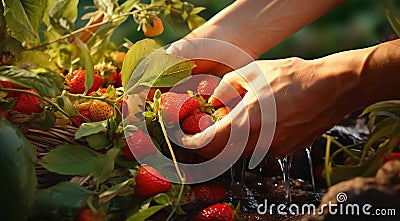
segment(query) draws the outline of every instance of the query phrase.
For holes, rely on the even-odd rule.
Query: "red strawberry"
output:
[[[177,123],[198,109],[200,104],[198,100],[189,96],[188,94],[179,94],[172,92],[168,92],[161,95],[160,106],[163,113],[164,122],[168,124],[173,124]]]
[[[215,202],[222,201],[227,195],[227,191],[221,186],[209,184],[203,184],[196,186],[191,190],[194,195],[194,199],[199,200],[207,202]]]
[[[71,73],[70,80],[67,81],[67,85],[69,86],[70,90],[71,93],[75,94],[79,94],[84,92],[85,90],[85,86],[84,86],[86,71],[84,70],[76,70]],[[93,84],[89,90],[88,89],[88,93],[95,91],[98,89],[103,85],[103,81],[102,77],[98,74],[94,74],[94,80]]]
[[[198,214],[196,215],[194,220],[197,221],[234,221],[235,217],[234,211],[233,210],[229,205],[225,204],[214,204],[204,209]]]
[[[77,221],[103,221],[105,220],[105,216],[101,212],[92,210],[92,209],[88,207],[84,207],[79,213],[77,219]]]
[[[208,100],[213,93],[215,89],[218,85],[220,81],[220,80],[215,77],[208,76],[206,78],[199,82],[197,89],[197,93],[201,95],[205,100]]]
[[[122,74],[120,73],[115,73],[117,74],[113,76],[114,78],[115,83],[114,84],[115,87],[121,87],[122,85]]]
[[[132,134],[127,138],[125,140],[126,145],[123,149],[122,154],[123,157],[129,160],[134,160],[135,158],[132,152],[134,152],[137,159],[141,159],[145,157],[150,155],[154,155],[156,152],[156,147],[149,136],[147,134],[140,130],[134,130],[129,132]]]
[[[217,121],[221,120],[224,117],[230,112],[230,109],[227,107],[221,107],[217,109],[213,114],[214,120]]]
[[[138,170],[138,175],[137,173],[136,179],[135,192],[138,196],[146,198],[161,193],[168,191],[171,187],[171,183],[167,180],[154,168],[150,166],[141,166]]]
[[[12,83],[5,81],[0,81],[0,87],[2,88],[6,88],[13,89],[14,87]],[[2,98],[9,98],[15,96],[15,93],[11,92],[0,91],[0,97],[1,99],[2,95],[6,95]]]
[[[43,110],[39,105],[43,100],[34,96],[24,93],[22,93],[18,98],[14,107],[13,110],[29,115],[33,113],[39,113],[43,111]],[[37,92],[33,90],[26,90],[28,91],[37,94]]]
[[[109,117],[112,112],[112,106],[109,104],[103,101],[98,100],[94,100],[90,106],[89,108],[90,112],[91,119],[95,122],[105,120]]]
[[[212,125],[212,117],[209,115],[204,113],[198,112],[199,113],[195,113],[183,119],[183,120],[181,124],[181,128],[182,128],[184,132],[191,134],[195,134],[200,132],[204,130],[208,127]]]
[[[79,113],[83,116],[90,120],[92,119],[91,117],[91,113],[89,109],[87,108],[83,109],[79,109]],[[85,122],[85,121],[82,117],[78,116],[75,116],[73,119],[76,126],[80,126],[81,124]]]
[[[392,160],[400,160],[400,152],[391,152],[393,153],[385,154],[384,154],[382,158],[383,162],[384,163],[385,163]]]

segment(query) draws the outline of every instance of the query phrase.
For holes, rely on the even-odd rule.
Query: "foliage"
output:
[[[353,145],[345,146],[342,145],[329,136],[324,135],[327,139],[327,147],[325,161],[325,175],[326,181],[329,186],[344,180],[357,176],[373,176],[383,163],[383,155],[400,151],[400,101],[394,100],[376,103],[368,107],[363,111],[362,115],[368,115],[369,119],[368,123],[368,127],[370,131],[369,137],[365,143],[358,143]],[[331,143],[334,143],[341,148],[330,154],[330,147]],[[345,158],[344,163],[342,164],[337,164],[336,161],[339,157]]]
[[[78,7],[79,0],[5,0],[0,3],[0,80],[12,83],[13,87],[9,88],[0,84],[0,109],[9,111],[13,114],[13,106],[21,93],[26,93],[41,99],[43,112],[30,115],[26,125],[32,128],[43,130],[43,135],[56,124],[67,124],[79,127],[74,135],[76,140],[84,140],[83,144],[66,144],[55,147],[40,158],[38,163],[49,171],[62,175],[88,177],[88,185],[84,187],[68,182],[63,182],[44,190],[40,190],[36,196],[34,212],[31,218],[38,219],[75,220],[78,213],[84,206],[101,211],[112,219],[144,220],[168,206],[172,216],[182,202],[176,199],[181,198],[184,185],[177,185],[168,192],[145,199],[134,197],[135,177],[138,163],[123,158],[121,153],[126,144],[124,129],[132,130],[138,128],[132,125],[127,126],[122,115],[122,104],[130,91],[142,85],[168,87],[190,75],[194,63],[186,59],[166,54],[163,48],[152,39],[146,39],[130,44],[125,59],[125,49],[115,45],[110,40],[116,29],[130,17],[138,24],[140,30],[155,18],[164,17],[172,21],[185,22],[192,30],[206,21],[198,15],[204,8],[178,0],[171,1],[153,0],[148,3],[142,3],[137,0],[128,0],[123,2],[112,0],[102,0],[94,1],[93,10],[79,18]],[[90,106],[96,100],[104,102],[112,109],[106,120],[95,122],[81,111]],[[85,92],[81,94],[72,94],[68,87],[72,72],[79,69],[85,70],[84,84]],[[92,93],[87,93],[93,84],[95,74],[100,75],[104,81],[103,87]],[[86,24],[81,28],[75,28],[77,19],[87,20]],[[21,193],[35,199],[30,192],[23,191]],[[27,90],[32,88],[37,94]],[[14,96],[6,97],[13,92]],[[37,184],[32,181],[31,185]]]

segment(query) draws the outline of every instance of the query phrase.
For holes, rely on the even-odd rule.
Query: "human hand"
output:
[[[204,157],[211,158],[217,155],[223,150],[229,149],[224,157],[229,158],[239,155],[248,156],[252,154],[258,158],[256,161],[264,157],[266,152],[270,154],[282,156],[297,149],[307,147],[318,137],[340,120],[349,112],[348,108],[337,106],[339,93],[337,93],[338,83],[334,75],[333,69],[321,70],[320,60],[307,61],[297,58],[290,58],[281,60],[261,61],[256,61],[236,71],[225,74],[219,86],[215,89],[211,105],[220,106],[238,98],[241,94],[244,98],[236,105],[228,116],[217,122],[206,130],[191,137],[186,136],[181,139],[182,143],[185,147],[193,149]]]

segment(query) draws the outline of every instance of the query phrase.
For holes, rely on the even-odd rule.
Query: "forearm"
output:
[[[318,18],[336,6],[344,1],[344,0],[284,0],[238,0],[223,10],[211,19],[205,24],[188,35],[187,38],[196,38],[200,37],[215,38],[229,42],[243,49],[250,54],[253,58],[257,58],[263,53],[278,43],[282,40]]]
[[[332,91],[332,101],[346,109],[353,110],[367,106],[376,102],[393,99],[400,99],[400,40],[395,40],[387,42],[368,48],[343,52],[335,54],[313,61],[320,64],[321,69],[328,73],[326,77],[331,79],[337,91]],[[324,72],[321,76],[325,77]]]

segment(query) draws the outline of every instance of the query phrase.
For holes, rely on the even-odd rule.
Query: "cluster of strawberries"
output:
[[[179,124],[183,131],[188,134],[195,134],[204,131],[207,127],[211,126],[214,122],[219,120],[229,113],[229,108],[225,107],[218,108],[217,110],[207,102],[219,83],[219,79],[209,76],[207,76],[198,83],[197,88],[197,94],[190,95],[172,92],[167,92],[161,95],[160,104],[164,123],[169,124]]]
[[[215,77],[207,76],[197,84],[197,93],[181,93],[169,91],[161,94],[159,101],[159,110],[152,110],[159,114],[165,124],[170,125],[179,125],[184,132],[188,134],[195,134],[204,130],[215,122],[221,119],[229,113],[229,108],[224,106],[215,110],[207,101],[213,93],[220,81]],[[131,135],[125,139],[126,145],[123,149],[123,154],[124,158],[130,160],[141,159],[145,157],[156,153],[156,147],[149,136],[144,132],[140,130],[130,131]],[[134,152],[135,156],[131,153]]]
[[[231,221],[235,221],[235,211],[229,204],[223,203],[229,193],[221,186],[213,184],[199,184],[188,190],[185,197],[187,202],[200,202],[211,205],[199,211],[193,218],[196,221],[207,221],[212,220]],[[137,175],[135,178],[135,185],[134,194],[138,197],[145,199],[156,195],[162,193],[168,192],[172,187],[170,182],[154,168],[150,166],[140,166],[138,170]],[[78,221],[91,220],[105,220],[104,215],[97,211],[94,211],[87,207],[84,207],[78,216]]]
[[[199,201],[212,205],[205,208],[195,215],[194,220],[197,221],[216,220],[233,221],[235,217],[235,213],[231,206],[221,202],[223,202],[228,194],[228,192],[221,186],[213,184],[200,184],[195,186],[186,193],[186,201],[189,202]],[[171,184],[157,171],[153,167],[147,166],[142,166],[138,169],[138,173],[135,179],[136,180],[135,193],[137,196],[145,198],[150,197],[160,193],[166,192],[171,189]]]

